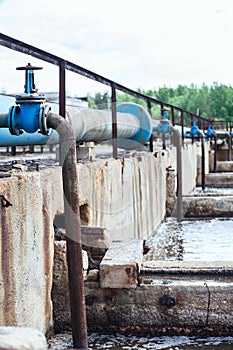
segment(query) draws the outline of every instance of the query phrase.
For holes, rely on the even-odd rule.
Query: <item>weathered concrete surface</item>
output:
[[[91,226],[96,226],[105,227],[111,239],[134,238],[147,238],[161,222],[165,215],[166,189],[166,172],[167,156],[166,152],[156,153],[156,157],[150,154],[145,156],[141,156],[116,160],[110,159],[90,163],[78,164],[81,197],[86,204],[87,216],[88,220],[87,224]]]
[[[183,197],[184,216],[187,217],[233,217],[233,196],[207,196],[193,197]]]
[[[70,305],[69,301],[70,299],[68,285],[68,270],[66,256],[66,245],[61,241],[55,242],[54,251],[54,256],[53,279],[53,285],[51,293],[53,304],[53,310],[54,328],[55,332],[68,329],[70,328],[70,322],[71,318],[70,309]],[[66,305],[66,307],[63,306]]]
[[[187,143],[182,148],[182,191],[183,195],[190,193],[196,186],[196,184],[200,175],[200,156],[201,152],[200,145],[196,143],[195,144]],[[175,178],[177,173],[176,164],[176,147],[170,147],[168,153],[168,158],[167,167],[170,166],[170,170],[174,170]],[[208,165],[208,156],[206,162],[206,171],[207,173],[209,168]],[[208,155],[208,144],[206,144],[206,148],[205,151]]]
[[[141,270],[142,274],[171,274],[180,275],[184,274],[195,275],[233,275],[233,261],[167,261],[156,260],[152,261],[144,261],[142,265]]]
[[[8,327],[0,327],[0,350],[44,350],[48,349],[48,347],[45,336],[40,332],[34,329],[30,328]]]
[[[1,256],[0,281],[0,301],[1,305],[0,312],[0,325],[7,326],[29,326],[37,329],[45,333],[52,325],[52,306],[50,296],[52,284],[53,250],[53,238],[54,234],[53,225],[53,218],[57,211],[63,210],[62,205],[63,202],[61,190],[61,169],[56,167],[56,172],[50,170],[46,170],[39,172],[17,173],[13,173],[11,178],[0,179],[0,190],[4,195],[12,204],[12,206],[6,207],[1,206],[0,248]]]
[[[208,289],[202,281],[200,284],[191,284],[182,285],[176,284],[146,285],[142,285],[135,290],[113,289],[108,290],[95,288],[87,288],[87,299],[90,303],[87,305],[88,323],[89,329],[97,331],[114,331],[133,332],[139,334],[146,333],[155,335],[159,333],[168,334],[196,334],[200,333],[213,334],[231,334],[233,327],[233,313],[229,312],[229,308],[233,301],[232,291],[233,283],[214,284],[208,283]],[[170,298],[170,304],[164,305],[161,299]],[[208,302],[210,301],[210,306],[208,312]],[[209,295],[208,291],[210,291],[210,299]]]
[[[168,168],[167,170],[166,187],[167,191],[166,198],[166,215],[168,216],[172,216],[173,212],[175,211],[176,201],[176,174],[174,169],[172,168]]]
[[[201,186],[202,184],[202,157],[201,142],[197,144],[197,171],[196,186]],[[205,174],[209,174],[211,165],[211,159],[212,157],[210,151],[210,143],[205,141],[204,143],[204,147],[205,165]]]
[[[214,173],[206,174],[205,178],[206,186],[208,186],[218,188],[233,188],[233,173],[229,172],[227,173]]]
[[[232,172],[233,174],[233,161],[218,161],[217,164],[217,169],[215,169],[219,172]]]
[[[103,258],[100,264],[100,284],[101,288],[135,288],[138,286],[139,274],[143,258],[144,243],[142,239],[127,239],[122,241],[113,241],[110,247]]]

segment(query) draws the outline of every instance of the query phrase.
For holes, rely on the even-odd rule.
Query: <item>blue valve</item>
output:
[[[199,133],[199,129],[197,125],[196,124],[196,123],[195,119],[192,123],[192,128],[191,126],[190,132],[191,136],[198,136]]]
[[[206,132],[207,137],[211,137],[215,134],[214,127],[211,127],[209,124]]]
[[[37,67],[33,66],[29,63],[26,67],[19,67],[15,69],[20,70],[25,70],[25,79],[24,94],[16,96],[16,106],[12,106],[9,111],[8,115],[8,119],[9,129],[12,135],[21,135],[24,131],[28,133],[34,133],[38,131],[44,135],[48,135],[49,131],[46,124],[46,114],[50,111],[49,107],[44,105],[45,99],[44,95],[37,93],[37,89],[35,88],[34,77],[34,70],[42,69],[42,67]]]
[[[157,131],[160,133],[165,134],[170,132],[170,122],[167,118],[167,114],[165,110],[163,110],[163,119],[160,120],[160,122],[157,127]]]

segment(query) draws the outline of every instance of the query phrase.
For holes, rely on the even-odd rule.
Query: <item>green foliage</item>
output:
[[[209,88],[204,82],[200,88],[193,84],[192,83],[189,87],[185,85],[179,85],[175,88],[172,88],[164,86],[156,90],[145,90],[138,89],[137,91],[143,94],[156,99],[162,102],[171,104],[175,106],[196,114],[198,109],[200,111],[200,115],[204,117],[210,117],[216,119],[224,119],[233,122],[233,87],[220,84],[215,82]],[[89,96],[88,100],[89,102],[89,107],[94,108],[103,108],[105,109],[110,106],[111,98],[107,92],[103,93],[96,93],[94,97]],[[147,109],[146,101],[127,94],[119,93],[117,95],[117,103],[128,102],[134,102],[142,105]],[[161,115],[160,106],[152,103],[152,117],[158,119]]]
[[[107,109],[110,108],[111,104],[111,98],[109,95],[108,91],[107,91],[102,94],[99,92],[94,94],[96,95],[93,97],[89,95],[88,96],[88,104],[89,108],[103,109]]]

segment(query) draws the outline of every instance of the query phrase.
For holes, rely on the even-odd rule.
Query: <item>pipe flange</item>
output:
[[[138,121],[139,126],[137,131],[134,136],[126,140],[122,139],[118,140],[117,139],[118,147],[128,149],[138,149],[148,141],[152,133],[152,124],[151,117],[148,111],[145,110],[142,106],[135,103],[130,102],[126,102],[118,105],[116,109],[118,113],[119,112],[128,114],[132,114]]]
[[[39,114],[39,123],[40,133],[47,136],[50,132],[50,130],[47,126],[47,119],[48,113],[52,110],[50,109],[52,108],[47,105],[43,105],[45,106],[41,106]]]
[[[19,114],[20,110],[20,106],[11,106],[9,110],[8,119],[9,130],[12,135],[20,136],[23,132],[23,130],[18,128],[16,115]]]
[[[41,94],[42,95],[37,94],[33,94],[27,95],[29,94],[25,94],[21,95],[16,95],[16,104],[21,104],[32,103],[41,104],[45,102],[45,96]]]

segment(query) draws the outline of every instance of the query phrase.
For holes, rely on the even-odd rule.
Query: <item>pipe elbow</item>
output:
[[[118,140],[118,147],[128,149],[136,149],[145,144],[149,139],[151,135],[153,130],[151,117],[150,115],[142,106],[135,103],[129,102],[131,103],[125,102],[127,103],[122,103],[117,106],[117,112],[119,112],[133,115],[138,122],[138,126],[139,125],[135,134],[127,140]]]
[[[71,125],[70,122],[63,117],[55,113],[49,112],[46,118],[47,125],[49,129],[50,128],[56,130],[60,137],[64,139],[75,139],[74,133]]]

